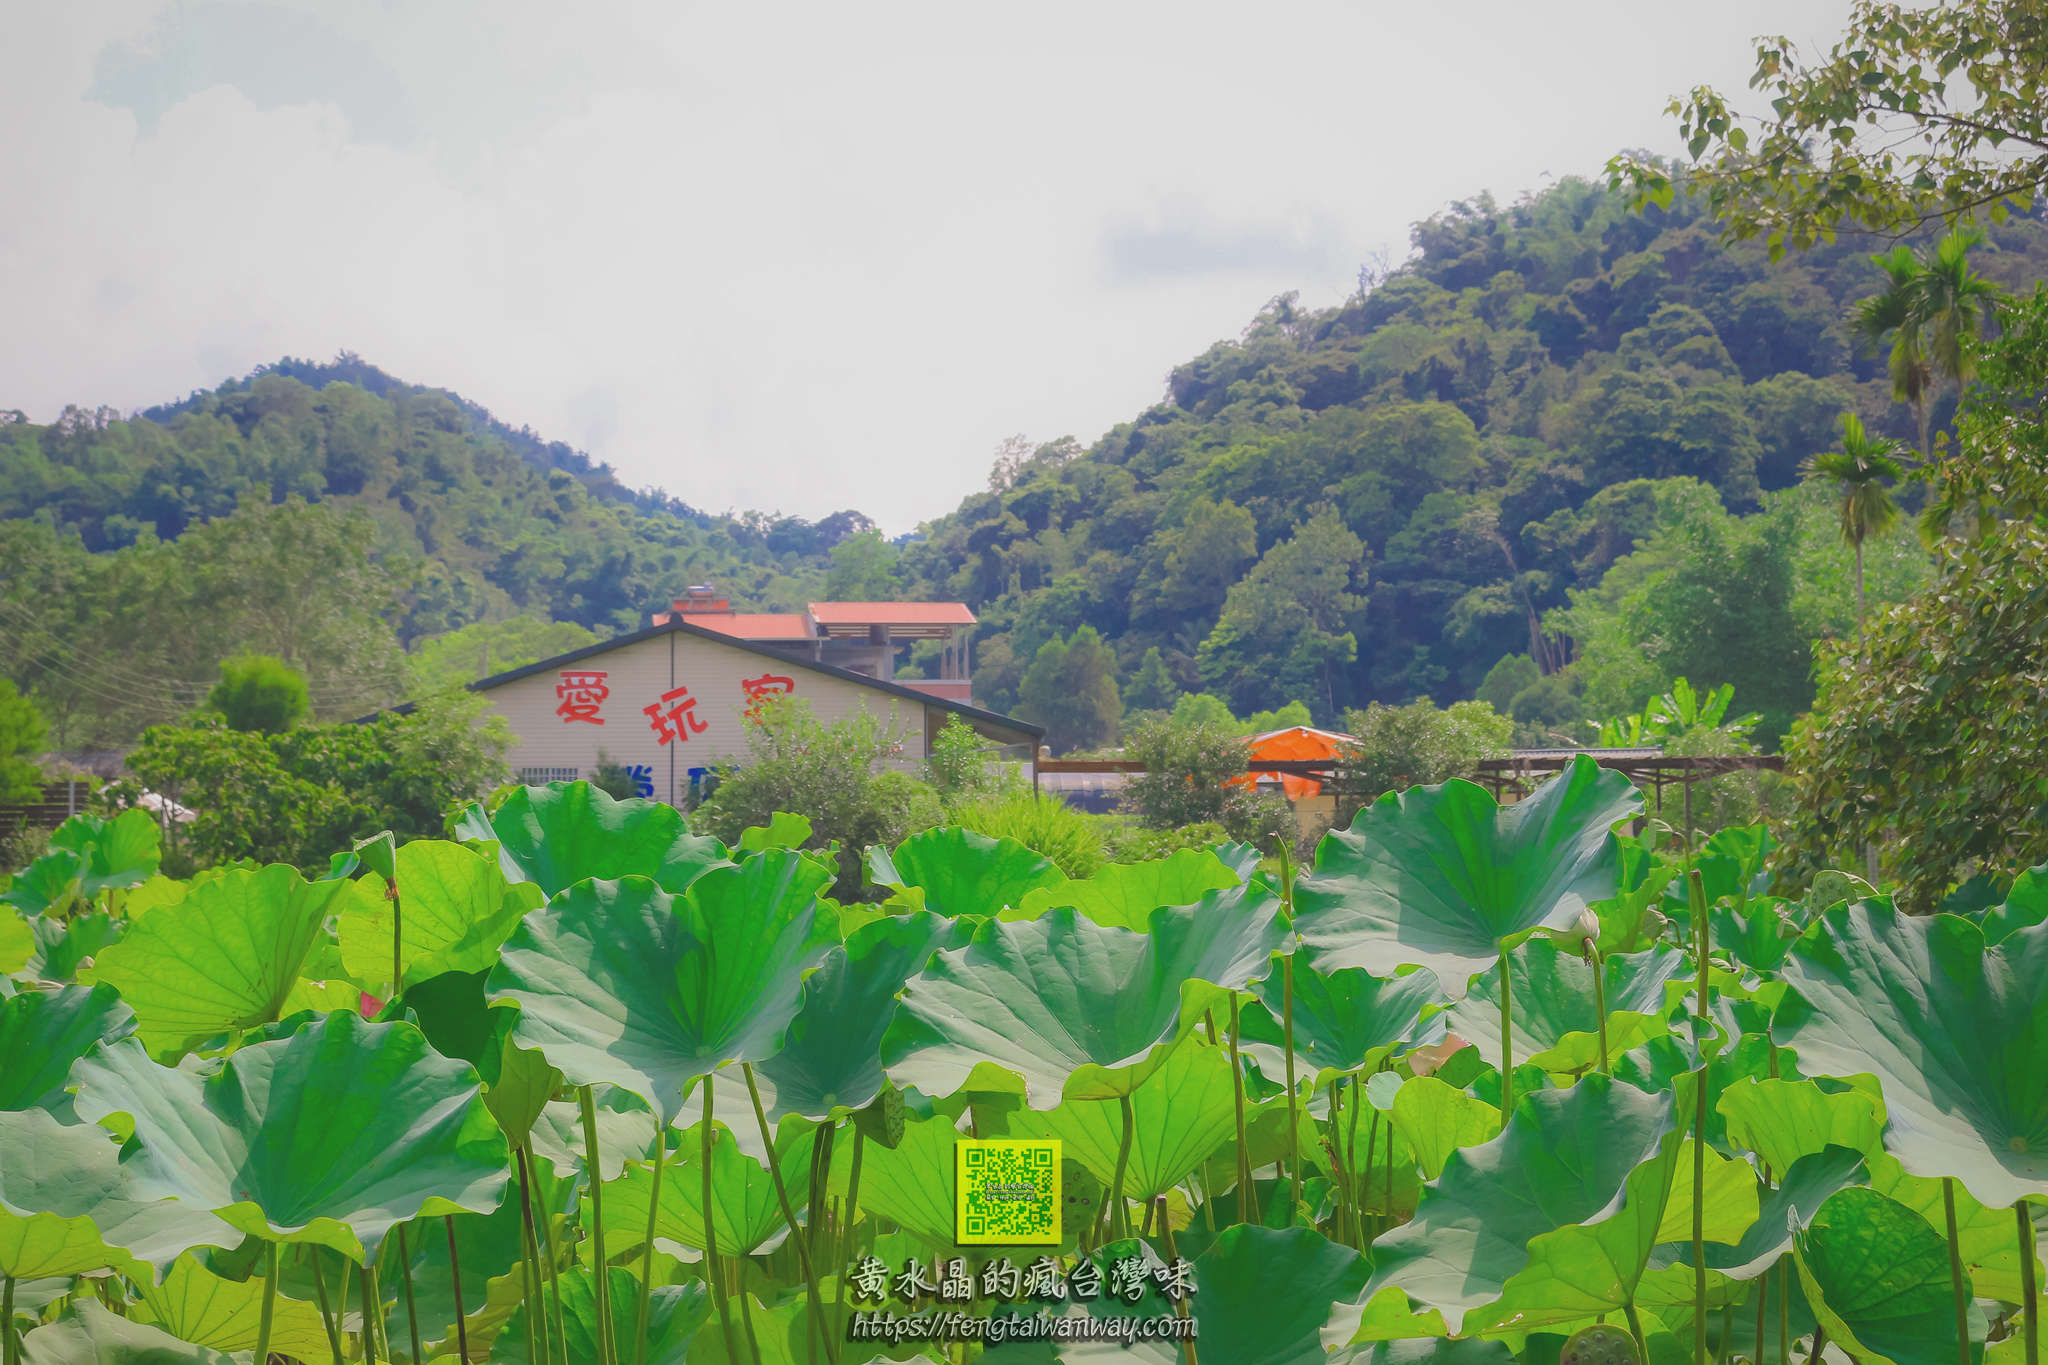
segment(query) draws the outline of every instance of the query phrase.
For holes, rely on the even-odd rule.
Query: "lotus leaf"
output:
[[[1381,978],[1357,967],[1325,974],[1296,959],[1292,985],[1293,1029],[1297,1074],[1324,1085],[1334,1076],[1371,1069],[1381,1062],[1443,1041],[1446,1029],[1437,1007],[1448,1002],[1434,973],[1424,969]],[[1276,972],[1254,986],[1255,1001],[1241,1010],[1243,1048],[1269,1080],[1285,1076],[1284,978]]]
[[[1873,1075],[1881,1085],[1888,1118],[1884,1144],[1916,1176],[1953,1176],[1984,1204],[2004,1205],[2048,1187],[2048,1067],[2041,1064],[2040,1041],[2048,1036],[2048,924],[2020,930],[1988,950],[1978,927],[1954,916],[1910,917],[1882,904],[1867,903],[1830,910],[1784,966],[1792,993],[1778,1011],[1778,1037],[1808,1074]]]
[[[204,1040],[279,1019],[321,932],[325,918],[353,891],[349,882],[308,883],[291,867],[275,866],[239,871],[196,885],[185,899],[149,914],[99,955],[93,967],[80,973],[81,979],[114,986],[138,1018],[138,1036],[153,1055],[172,1058]]]
[[[256,1346],[264,1287],[261,1275],[240,1281],[219,1277],[188,1255],[177,1259],[160,1285],[144,1285],[132,1319],[160,1328],[183,1341],[230,1352],[250,1351]],[[270,1347],[278,1353],[312,1361],[328,1350],[328,1340],[319,1309],[313,1303],[280,1295],[274,1303]]]
[[[1588,904],[1617,894],[1621,862],[1611,826],[1640,812],[1640,797],[1627,780],[1580,755],[1569,769],[1522,801],[1501,808],[1484,788],[1461,780],[1389,794],[1362,810],[1348,830],[1328,833],[1317,849],[1314,871],[1303,878],[1296,897],[1298,930],[1318,971],[1357,967],[1385,972],[1402,965],[1428,966],[1449,986],[1492,964],[1503,949],[1539,930],[1569,928]]]
[[[543,903],[539,886],[529,883],[508,886],[495,862],[459,844],[421,839],[397,847],[394,860],[399,899],[403,988],[444,972],[485,972],[497,959],[499,949],[522,915]],[[363,892],[344,903],[339,924],[341,962],[352,977],[371,983],[389,981],[392,964],[392,912],[385,878],[373,872],[363,883]]]
[[[1919,1215],[1871,1189],[1851,1187],[1831,1195],[1794,1239],[1796,1265],[1804,1291],[1829,1339],[1858,1360],[1883,1365],[1957,1359],[1957,1333],[1948,1250],[1944,1240]],[[1983,1319],[1973,1306],[1969,1357],[1975,1360],[1981,1351]],[[1971,1293],[1965,1277],[1965,1298]]]
[[[1568,948],[1541,939],[1527,944],[1509,958],[1513,1056],[1520,1062],[1559,1072],[1576,1072],[1599,1066],[1599,1006],[1593,979],[1594,967]],[[1692,965],[1684,950],[1660,944],[1642,952],[1607,956],[1601,963],[1607,1013],[1608,1061],[1666,1031],[1665,1021],[1683,990]],[[1444,1018],[1450,1032],[1480,1048],[1482,1056],[1500,1056],[1500,962],[1474,978],[1463,999]]]
[[[1010,838],[995,838],[954,826],[941,826],[909,836],[892,851],[870,848],[865,865],[870,884],[912,894],[916,907],[949,916],[991,916],[1006,908],[1020,906],[1032,892],[1061,885],[1066,879],[1050,860]]]
[[[1145,930],[1152,911],[1160,907],[1194,904],[1211,892],[1231,889],[1245,879],[1212,850],[1182,849],[1164,858],[1135,863],[1106,865],[1088,877],[1041,886],[1027,893],[1016,907],[1002,911],[1003,918],[1034,918],[1053,908],[1073,907],[1098,925]]]
[[[93,1301],[81,1301],[74,1316],[34,1329],[22,1339],[24,1365],[241,1365],[234,1357],[212,1349],[182,1341],[156,1327],[117,1316]]]
[[[803,979],[832,945],[833,928],[820,918],[818,896],[831,874],[800,854],[774,849],[706,872],[681,896],[670,895],[647,878],[581,882],[520,922],[488,979],[489,998],[521,1006],[512,1036],[523,1046],[538,1049],[575,1084],[618,1084],[650,1100],[666,1124],[676,1119],[690,1084],[726,1062],[762,1061],[775,1053],[800,1004]]]
[[[6,1063],[0,1070],[0,1111],[45,1106],[60,1097],[73,1064],[98,1046],[128,1036],[136,1027],[134,1015],[111,987],[100,985],[26,990],[0,1001],[0,1056]]]
[[[393,1225],[419,1214],[492,1209],[508,1180],[506,1142],[481,1102],[475,1070],[434,1053],[418,1029],[405,1023],[370,1024],[344,1011],[307,1026],[288,1038],[244,1047],[209,1073],[154,1065],[133,1038],[111,1045],[76,1064],[78,1112],[95,1120],[122,1113],[133,1121],[136,1151],[125,1165],[142,1197],[180,1198],[256,1238],[326,1245],[359,1262]]]
[[[787,1236],[773,1182],[765,1166],[740,1151],[728,1130],[716,1127],[711,1165],[712,1219],[721,1258],[746,1256],[773,1250]],[[701,1252],[704,1245],[704,1177],[700,1125],[693,1128],[663,1165],[655,1237]],[[642,1245],[646,1234],[652,1167],[642,1165],[627,1169],[618,1180],[606,1182],[603,1198],[608,1254]],[[814,1133],[790,1129],[778,1144],[777,1166],[793,1204],[801,1208],[808,1197]]]
[[[679,893],[705,872],[728,863],[726,850],[714,839],[688,834],[680,810],[657,801],[638,799],[618,800],[581,781],[550,787],[523,787],[515,791],[488,817],[473,809],[456,828],[458,838],[499,841],[501,862],[538,885],[549,899],[584,880],[647,877],[668,893]]]
[[[652,1291],[644,1365],[685,1365],[692,1341],[709,1319],[711,1308],[703,1283],[658,1286]],[[561,1322],[566,1338],[566,1357],[569,1362],[599,1361],[600,1323],[594,1271],[580,1266],[559,1276]],[[606,1273],[614,1341],[632,1342],[637,1329],[638,1282],[631,1272],[614,1266]],[[492,1361],[524,1361],[526,1304],[520,1304],[506,1323],[492,1354]],[[547,1297],[552,1309],[553,1291]]]

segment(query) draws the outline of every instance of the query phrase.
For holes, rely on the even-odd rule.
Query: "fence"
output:
[[[54,829],[70,816],[84,809],[94,786],[91,782],[74,779],[64,782],[45,784],[38,799],[19,803],[0,803],[0,835],[26,827]]]

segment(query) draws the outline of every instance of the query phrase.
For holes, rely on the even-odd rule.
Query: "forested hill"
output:
[[[1062,747],[1112,740],[1121,713],[1208,691],[1241,717],[1301,701],[1325,724],[1365,701],[1488,696],[1536,740],[1637,706],[1676,676],[1737,684],[1739,709],[1766,712],[1766,739],[1809,701],[1811,641],[1854,628],[1849,561],[1824,490],[1797,485],[1802,458],[1831,446],[1843,411],[1905,441],[1919,434],[1914,415],[1893,402],[1882,353],[1851,343],[1851,308],[1885,284],[1869,239],[1823,247],[1772,265],[1758,246],[1728,246],[1685,202],[1637,216],[1601,187],[1569,180],[1509,208],[1481,198],[1416,226],[1412,259],[1327,310],[1275,299],[1243,332],[1170,371],[1162,401],[1085,448],[1073,439],[1006,447],[983,489],[899,548],[882,545],[866,517],[711,516],[655,493],[634,493],[588,456],[501,423],[456,395],[403,382],[346,353],[329,365],[291,359],[134,417],[72,408],[48,426],[0,410],[0,672],[39,697],[60,748],[114,748],[202,697],[223,655],[250,648],[282,654],[310,673],[317,711],[342,715],[632,627],[688,582],[714,582],[748,609],[788,609],[820,594],[963,599],[978,611],[977,698],[1049,723]],[[2006,223],[1970,255],[1976,270],[2011,289],[2048,276],[2048,231],[2038,217]],[[1872,602],[1894,600],[1926,580],[1927,559],[1907,534],[1867,546]],[[1955,402],[1947,385],[1933,407],[1937,431]]]
[[[1721,543],[1693,549],[1745,581],[1713,583],[1713,565],[1693,565],[1701,592],[1739,616],[1719,639],[1698,620],[1636,618],[1627,661],[1586,661],[1551,687],[1613,707],[1680,671],[1738,683],[1738,705],[1771,711],[1772,730],[1806,703],[1806,639],[1767,640],[1842,624],[1848,569],[1799,539],[1832,534],[1824,505],[1792,493],[1803,457],[1834,446],[1838,415],[1856,410],[1878,431],[1913,441],[1918,423],[1892,399],[1882,353],[1852,342],[1851,306],[1886,284],[1870,255],[1891,243],[1849,239],[1771,264],[1760,244],[1728,245],[1685,201],[1638,216],[1602,187],[1571,180],[1511,207],[1479,199],[1416,226],[1412,259],[1338,307],[1313,311],[1284,296],[1263,309],[1242,334],[1171,370],[1162,401],[1085,448],[1068,439],[1018,452],[902,558],[915,589],[968,601],[982,616],[976,690],[988,705],[1046,711],[1081,682],[1041,668],[1036,699],[1027,666],[1046,643],[1090,626],[1113,648],[1125,707],[1168,704],[1177,690],[1217,693],[1240,715],[1299,699],[1325,720],[1362,701],[1470,697],[1506,655],[1521,678],[1555,673],[1585,647],[1559,612],[1655,533]],[[2010,288],[2048,276],[2048,231],[2038,218],[2004,224],[1970,255],[1978,271]],[[1639,561],[1603,602],[1586,600],[1579,620],[1636,610],[1651,567]],[[1936,399],[1937,430],[1955,404],[1950,390]]]

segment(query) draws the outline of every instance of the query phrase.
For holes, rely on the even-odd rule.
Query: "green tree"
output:
[[[499,620],[479,621],[417,643],[409,657],[415,684],[431,691],[461,685],[573,651],[597,642],[598,634],[574,622],[548,620],[531,612]]]
[[[717,789],[691,813],[691,826],[734,845],[745,828],[768,825],[777,811],[801,814],[812,823],[808,847],[834,851],[840,875],[833,894],[846,901],[873,897],[862,885],[861,858],[870,844],[893,846],[902,839],[945,818],[936,792],[917,778],[887,766],[899,751],[904,737],[863,708],[826,725],[801,698],[775,698],[762,706],[747,728],[747,756],[722,768]]]
[[[1356,656],[1357,642],[1345,621],[1363,605],[1352,586],[1363,577],[1364,544],[1347,528],[1332,506],[1318,508],[1289,538],[1273,546],[1229,592],[1219,621],[1199,651],[1203,679],[1239,713],[1275,706],[1304,693],[1318,700],[1325,716],[1335,714],[1337,670]]]
[[[33,701],[21,695],[12,679],[0,678],[0,803],[34,800],[41,792],[42,774],[35,761],[47,737],[44,721]]]
[[[1228,727],[1211,722],[1188,724],[1173,718],[1155,718],[1135,726],[1124,744],[1124,755],[1145,765],[1127,778],[1120,803],[1150,829],[1169,830],[1213,823],[1231,836],[1268,846],[1277,838],[1293,839],[1293,816],[1283,799],[1261,796],[1246,778],[1247,753],[1243,737]]]
[[[878,530],[868,529],[849,535],[832,547],[824,588],[825,599],[841,601],[890,601],[901,595],[901,586],[896,571],[899,554],[896,548],[887,542]]]
[[[1094,626],[1083,626],[1067,639],[1055,639],[1042,646],[1023,676],[1019,693],[1019,715],[1047,727],[1047,742],[1058,752],[1101,746],[1113,741],[1123,712],[1116,680],[1114,654]]]
[[[244,654],[221,661],[220,680],[207,696],[207,708],[221,715],[230,730],[276,734],[289,728],[305,716],[309,708],[307,687],[303,676],[279,659],[268,655]]]
[[[1609,164],[1614,183],[1631,187],[1638,201],[1670,205],[1676,183],[1705,196],[1712,216],[1737,238],[1765,236],[1774,259],[1788,247],[1802,250],[1855,226],[1881,233],[1987,208],[1998,219],[2009,207],[2024,209],[2048,178],[2048,16],[2034,0],[1973,0],[1916,9],[1878,0],[1856,0],[1845,36],[1824,55],[1808,56],[1782,36],[1758,39],[1752,85],[1760,110],[1746,114],[1709,86],[1670,104],[1693,162],[1680,172],[1656,160],[1624,155]]]
[[[1338,766],[1335,785],[1339,793],[1338,823],[1347,825],[1359,806],[1390,790],[1441,783],[1455,777],[1476,778],[1481,761],[1508,754],[1514,723],[1483,701],[1461,701],[1439,710],[1427,696],[1399,708],[1378,703],[1345,713],[1344,731],[1353,737]]]
[[[1860,640],[1866,625],[1864,542],[1871,537],[1884,535],[1895,526],[1899,515],[1888,486],[1902,476],[1902,468],[1896,456],[1897,442],[1869,438],[1856,414],[1846,412],[1842,416],[1840,449],[1811,456],[1803,467],[1808,477],[1828,480],[1840,491],[1839,514],[1842,537],[1854,551],[1858,633]]]
[[[1233,734],[1243,734],[1243,726],[1223,700],[1209,693],[1189,693],[1183,695],[1176,701],[1171,714],[1174,721],[1183,726],[1215,726]]]
[[[1169,540],[1162,591],[1163,604],[1173,613],[1205,615],[1220,608],[1233,582],[1257,553],[1256,525],[1252,513],[1227,498],[1219,503],[1200,503],[1190,510]]]
[[[1854,331],[1869,345],[1886,348],[1895,398],[1912,408],[1918,425],[1922,460],[1931,456],[1931,427],[1934,403],[1944,379],[1961,388],[1975,372],[1970,347],[1995,309],[1996,287],[1970,268],[1968,250],[1983,240],[1981,232],[1959,230],[1947,233],[1931,251],[1918,256],[1904,243],[1873,259],[1889,279],[1884,292],[1859,302],[1854,313]]]
[[[1536,664],[1527,654],[1510,654],[1502,657],[1489,670],[1476,692],[1476,699],[1485,702],[1501,713],[1507,713],[1515,696],[1536,683],[1542,675]]]
[[[1129,710],[1171,710],[1182,693],[1166,666],[1160,647],[1153,646],[1148,648],[1135,675],[1123,689],[1123,701]]]

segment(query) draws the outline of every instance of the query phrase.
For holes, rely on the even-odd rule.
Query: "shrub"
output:
[[[1506,754],[1513,734],[1513,722],[1483,701],[1462,701],[1440,710],[1426,697],[1397,708],[1376,703],[1347,713],[1344,727],[1358,742],[1341,757],[1337,770],[1338,824],[1348,824],[1358,808],[1390,790],[1441,783],[1453,777],[1475,777],[1481,760]]]
[[[988,763],[989,742],[957,716],[950,716],[932,742],[932,751],[925,768],[926,780],[949,809],[957,804],[971,804],[999,795],[1007,787],[1015,784],[1015,775]]]
[[[600,749],[597,762],[590,775],[591,785],[617,800],[635,799],[639,794],[638,786],[628,767],[610,756],[606,751]]]
[[[1123,808],[1153,830],[1205,824],[1219,825],[1233,838],[1269,847],[1276,838],[1295,838],[1292,811],[1283,798],[1257,792],[1251,785],[1239,781],[1246,773],[1247,750],[1243,739],[1230,727],[1214,722],[1186,723],[1169,719],[1144,724],[1133,731],[1125,747],[1126,756],[1145,763],[1145,771],[1133,774],[1124,789]]]
[[[767,699],[747,724],[747,757],[721,769],[717,788],[692,812],[691,825],[732,845],[748,826],[767,826],[779,810],[802,815],[812,822],[811,848],[825,848],[837,842],[840,874],[835,893],[843,899],[859,899],[871,894],[862,886],[861,857],[870,844],[894,845],[907,835],[941,822],[945,816],[936,791],[910,774],[877,767],[901,753],[901,735],[863,708],[827,725],[799,697]]]
[[[1106,860],[1102,818],[1077,810],[1060,799],[1021,790],[956,805],[948,812],[951,823],[991,837],[1008,837],[1049,858],[1070,878],[1083,878],[1093,874]]]
[[[275,734],[287,730],[305,716],[309,709],[308,689],[304,677],[278,657],[246,653],[221,661],[220,680],[207,695],[206,708],[222,716],[230,731]]]
[[[31,801],[41,793],[42,773],[32,759],[46,740],[46,727],[39,710],[29,698],[20,696],[12,679],[0,679],[0,801]]]

